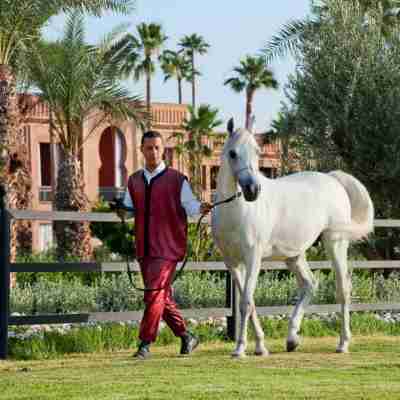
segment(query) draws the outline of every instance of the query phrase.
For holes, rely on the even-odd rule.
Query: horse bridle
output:
[[[130,255],[126,254],[126,260],[127,272],[129,280],[131,285],[135,290],[144,292],[159,291],[164,290],[168,286],[173,284],[181,275],[187,263],[188,259],[188,253],[187,251],[183,262],[181,267],[175,274],[173,279],[171,283],[159,288],[141,288],[136,286],[133,281],[132,272],[130,268],[129,256]],[[213,203],[210,210],[218,206],[229,203],[240,197],[242,194],[241,192],[237,192],[226,199]],[[120,199],[114,199],[115,204],[110,209],[122,209],[126,211],[133,211],[133,209],[126,207]],[[206,214],[202,214],[198,221],[196,225],[196,238],[198,239],[201,224]],[[124,217],[119,215],[122,224],[127,225],[127,223]]]

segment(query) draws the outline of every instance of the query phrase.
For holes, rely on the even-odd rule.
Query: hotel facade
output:
[[[82,152],[82,166],[86,193],[90,201],[94,204],[101,197],[108,201],[124,192],[129,175],[143,166],[143,159],[140,150],[140,143],[142,132],[133,121],[113,121],[94,128],[89,121],[85,124],[84,133],[94,131],[84,142]],[[42,102],[33,102],[34,106],[29,110],[24,120],[23,129],[29,148],[29,158],[32,180],[32,206],[34,210],[48,211],[52,210],[52,187],[56,178],[52,173],[57,170],[57,141],[51,141],[49,126],[49,111],[47,105]],[[153,129],[157,130],[162,134],[165,141],[165,152],[164,156],[168,164],[188,175],[187,169],[183,160],[176,151],[173,133],[181,131],[182,123],[188,115],[187,105],[160,103],[152,103]],[[212,201],[216,186],[216,179],[220,163],[220,155],[222,148],[221,140],[210,139],[207,143],[213,150],[212,157],[205,159],[202,166],[202,200]],[[267,177],[274,177],[279,164],[279,149],[277,144],[263,144],[262,136],[256,136],[261,149],[260,169]],[[46,249],[52,242],[52,224],[48,221],[33,221],[33,251],[40,251]]]

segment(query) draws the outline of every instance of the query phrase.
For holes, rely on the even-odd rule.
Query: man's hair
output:
[[[160,138],[163,142],[163,138],[160,132],[151,130],[145,132],[144,133],[141,139],[141,146],[143,146],[145,139],[147,139]]]

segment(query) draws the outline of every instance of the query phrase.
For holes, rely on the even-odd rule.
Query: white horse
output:
[[[265,356],[268,352],[264,345],[264,333],[257,317],[254,301],[254,293],[262,259],[274,256],[284,257],[289,270],[295,274],[301,293],[290,320],[287,341],[287,351],[293,351],[299,344],[299,331],[304,312],[317,283],[307,263],[305,254],[307,250],[321,234],[326,248],[332,256],[336,274],[337,300],[341,303],[342,326],[337,352],[347,352],[351,338],[349,309],[351,297],[351,281],[347,263],[347,253],[349,241],[361,239],[373,230],[374,206],[366,189],[357,179],[339,170],[326,174],[315,172],[302,172],[276,179],[267,179],[258,171],[258,158],[260,150],[252,133],[244,129],[234,130],[232,119],[228,124],[229,136],[225,144],[221,158],[221,166],[217,180],[217,201],[225,199],[241,190],[243,195],[230,202],[214,209],[212,220],[213,236],[238,287],[241,296],[240,307],[241,320],[239,336],[233,356],[240,357],[245,355],[247,343],[247,324],[250,316],[256,335],[256,345],[255,354]]]

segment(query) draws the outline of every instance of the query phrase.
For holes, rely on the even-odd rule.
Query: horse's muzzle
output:
[[[255,201],[258,197],[261,191],[261,185],[256,183],[252,183],[242,186],[242,189],[244,197],[246,201]]]

